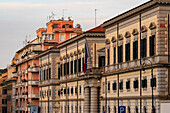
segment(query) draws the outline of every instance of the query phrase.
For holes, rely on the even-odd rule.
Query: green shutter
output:
[[[110,49],[107,49],[107,65],[110,65]]]
[[[69,61],[67,64],[67,75],[69,75]]]
[[[149,37],[150,49],[150,56],[153,56],[155,53],[155,46],[154,48],[155,44],[155,35],[153,35]]]

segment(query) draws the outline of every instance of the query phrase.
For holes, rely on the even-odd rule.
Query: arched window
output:
[[[146,113],[147,113],[146,108],[144,105],[143,112]]]
[[[108,106],[108,113],[110,113],[110,106]]]
[[[127,111],[128,109],[128,113],[131,113],[130,108],[130,106],[128,106]]]
[[[135,112],[138,113],[138,107],[136,105],[135,110]]]
[[[116,106],[114,106],[114,113],[116,113]]]

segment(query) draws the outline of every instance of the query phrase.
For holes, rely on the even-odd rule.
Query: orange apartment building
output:
[[[0,86],[1,84],[0,89],[0,112],[3,113],[7,113],[7,86],[5,82],[5,81],[7,78],[8,74],[7,70],[3,72],[5,73],[2,74],[2,76],[0,76]]]
[[[16,62],[15,66],[16,66],[17,77],[15,89],[15,104],[16,108],[15,109],[16,113],[30,113],[30,105],[39,105],[39,86],[38,88],[39,82],[39,60],[37,57],[41,52],[45,51],[58,44],[64,41],[82,33],[82,29],[78,27],[79,28],[74,28],[73,26],[73,22],[74,21],[69,18],[69,20],[61,20],[63,19],[55,20],[51,20],[51,21],[47,23],[47,28],[41,28],[37,30],[37,37],[31,41],[30,42],[26,42],[26,44],[24,47],[17,51],[15,56]]]

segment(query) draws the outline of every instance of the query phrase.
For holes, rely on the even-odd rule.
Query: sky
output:
[[[47,17],[51,15],[51,11],[52,12],[56,14],[55,19],[60,19],[63,15],[63,9],[65,9],[64,14],[66,20],[69,16],[70,17],[74,20],[74,24],[80,24],[83,29],[83,31],[85,31],[94,27],[95,27],[95,9],[97,9],[96,15],[97,19],[97,25],[101,24],[105,21],[114,17],[139,5],[149,0],[0,0],[0,53],[1,51],[0,58],[0,68],[5,68],[10,64],[12,59],[15,54],[16,51],[23,47],[23,42],[26,38],[26,36],[28,40],[35,38],[36,34],[36,30],[39,28],[46,27],[46,23],[48,22]]]

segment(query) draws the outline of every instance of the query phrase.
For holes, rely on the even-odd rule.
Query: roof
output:
[[[105,29],[100,26],[98,26],[94,28],[87,31],[85,32],[105,32]]]
[[[121,20],[133,15],[142,11],[153,6],[157,4],[161,4],[170,5],[170,0],[151,0],[149,1],[144,3],[136,7],[121,14],[106,21],[101,25],[103,28],[106,28],[110,25],[119,21],[121,21]]]
[[[105,33],[105,29],[100,26],[98,26],[94,28],[82,33],[82,34],[76,36],[65,41],[61,43],[57,46],[59,48],[64,46],[69,43],[73,42],[81,38],[90,36],[93,37],[95,36],[100,37],[104,37]],[[96,35],[94,35],[94,33],[99,33]]]

